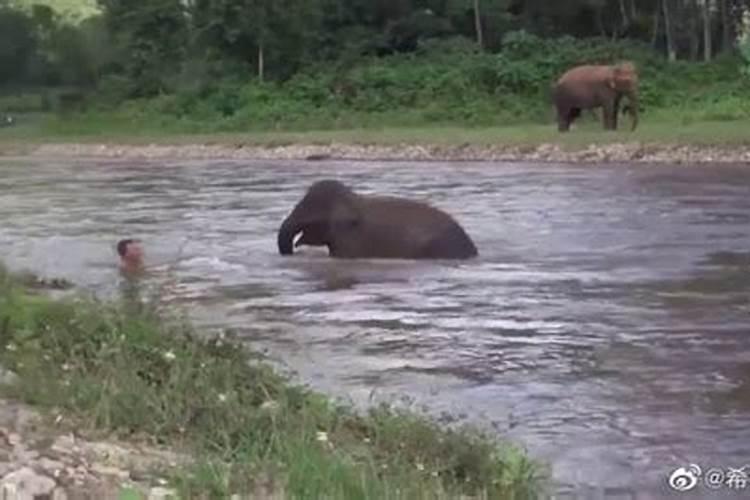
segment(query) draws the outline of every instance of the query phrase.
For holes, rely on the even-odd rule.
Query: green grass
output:
[[[362,414],[291,382],[232,339],[200,336],[186,321],[138,301],[102,303],[90,298],[52,299],[21,287],[7,271],[0,269],[0,365],[17,373],[23,383],[5,388],[6,395],[39,407],[63,412],[82,428],[110,432],[121,438],[144,439],[189,452],[198,458],[194,466],[175,475],[173,481],[184,498],[226,498],[231,493],[258,493],[264,485],[287,498],[379,499],[384,498],[455,498],[461,495],[510,499],[534,498],[542,483],[544,468],[528,459],[523,451],[472,428],[444,428],[416,412],[380,405]]]
[[[634,142],[657,145],[705,145],[728,146],[750,145],[750,120],[716,121],[693,121],[676,118],[664,114],[650,119],[644,116],[636,132],[622,129],[614,132],[603,131],[599,124],[590,119],[580,122],[575,129],[566,134],[559,134],[554,123],[482,127],[466,127],[451,125],[428,125],[408,127],[383,126],[379,127],[300,131],[267,131],[191,133],[169,130],[154,130],[147,127],[133,128],[109,126],[103,123],[89,122],[72,123],[67,129],[57,125],[51,128],[38,117],[34,122],[0,130],[0,152],[18,150],[44,143],[111,143],[127,145],[160,144],[168,145],[199,144],[238,146],[266,146],[300,144],[328,144],[332,143],[390,145],[409,144],[448,146],[469,145],[485,146],[489,145],[534,146],[546,143],[557,144],[566,149],[579,149],[591,144],[630,143]]]

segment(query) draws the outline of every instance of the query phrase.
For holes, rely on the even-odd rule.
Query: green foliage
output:
[[[35,38],[31,19],[19,12],[3,8],[0,4],[0,84],[17,83],[27,79],[37,58],[37,49],[38,43]]]
[[[46,111],[47,107],[45,101],[41,95],[33,93],[23,93],[19,94],[15,94],[0,96],[0,113],[6,112],[9,113],[25,113]]]
[[[750,77],[750,33],[741,38],[738,42],[738,46],[739,52],[744,62],[742,69],[742,74],[747,77]]]
[[[71,27],[52,10],[41,5],[20,12],[0,7],[0,84],[18,93],[16,87],[78,87],[84,97],[74,106],[51,106],[64,111],[87,110],[87,117],[75,117],[131,127],[191,132],[331,128],[387,124],[401,126],[428,123],[472,125],[549,122],[552,118],[549,86],[566,68],[582,63],[611,63],[626,59],[636,62],[641,74],[641,103],[644,114],[674,112],[693,120],[705,115],[725,119],[744,118],[750,60],[749,44],[740,42],[736,52],[726,45],[711,63],[688,61],[688,47],[697,57],[703,38],[695,38],[694,8],[676,9],[673,18],[675,48],[681,60],[666,64],[663,32],[652,33],[657,9],[647,0],[563,0],[551,3],[540,0],[482,0],[476,13],[474,0],[191,0],[97,0],[103,14]],[[712,23],[714,39],[725,41],[735,26],[721,27],[722,16]],[[483,48],[477,45],[477,13],[484,38]],[[740,0],[726,0],[732,13],[740,12]]]
[[[229,337],[208,338],[197,333],[186,323],[137,300],[109,304],[81,298],[54,301],[19,288],[15,280],[0,268],[0,364],[18,374],[23,383],[5,389],[11,394],[44,407],[62,409],[80,423],[121,434],[145,436],[160,443],[189,447],[198,459],[196,474],[179,478],[183,493],[190,498],[209,493],[224,499],[231,493],[252,493],[259,474],[271,475],[292,498],[454,498],[463,494],[485,494],[492,498],[531,498],[539,486],[536,466],[516,449],[472,428],[445,429],[411,411],[381,405],[362,415],[288,381]]]
[[[180,71],[182,61],[187,53],[188,35],[187,17],[181,0],[158,0],[145,2],[141,0],[99,0],[99,4],[103,8],[106,27],[113,43],[118,49],[114,58],[117,72],[127,77],[131,86],[128,93],[129,98],[156,94],[170,90],[170,79]]]
[[[741,66],[737,57],[728,55],[709,63],[692,63],[681,61],[668,65],[650,49],[637,42],[574,38],[544,39],[524,31],[507,33],[503,39],[503,50],[498,53],[480,52],[475,45],[461,38],[434,39],[424,43],[413,53],[394,54],[386,57],[362,56],[345,66],[334,62],[307,68],[284,81],[207,80],[158,97],[130,101],[106,116],[112,123],[125,122],[176,132],[210,132],[278,129],[297,130],[361,127],[372,125],[408,126],[432,123],[470,126],[505,125],[520,123],[549,123],[553,117],[549,92],[551,83],[571,65],[589,63],[614,63],[625,59],[635,61],[641,75],[641,108],[646,115],[672,112],[688,120],[705,119],[722,120],[747,118],[748,81],[740,77]],[[103,93],[114,86],[114,80],[107,80],[107,85],[100,85],[100,104],[117,98]]]

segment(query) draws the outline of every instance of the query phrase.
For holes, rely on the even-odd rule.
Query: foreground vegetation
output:
[[[638,0],[566,0],[559,8],[534,0],[484,0],[477,19],[476,4],[468,0],[359,1],[327,0],[287,0],[281,10],[271,1],[100,0],[101,12],[73,25],[45,6],[14,11],[15,2],[0,1],[0,46],[17,47],[15,51],[0,51],[0,114],[14,114],[17,126],[0,128],[0,140],[17,140],[151,137],[157,139],[188,135],[228,137],[250,133],[249,141],[271,142],[303,137],[357,138],[356,142],[386,141],[408,129],[405,135],[419,142],[450,142],[457,128],[470,142],[496,138],[501,142],[579,141],[555,135],[549,85],[565,70],[576,64],[634,60],[641,75],[641,132],[621,138],[714,142],[736,142],[750,117],[750,16],[743,25],[742,13],[749,8],[746,0],[720,0],[706,13],[697,12],[698,3],[687,0],[644,1]],[[588,139],[607,142],[614,134],[587,134]],[[664,26],[665,3],[670,5],[672,23]],[[698,39],[701,18],[710,36]],[[583,127],[599,132],[600,126]]]
[[[541,469],[513,446],[502,444],[472,428],[447,430],[410,411],[378,406],[361,415],[322,396],[291,383],[255,356],[229,339],[200,337],[187,323],[140,302],[103,303],[87,298],[50,299],[20,286],[14,277],[0,267],[0,365],[17,373],[23,382],[4,389],[8,395],[40,407],[65,412],[83,427],[114,433],[122,438],[145,439],[192,452],[197,459],[195,467],[172,478],[183,497],[227,498],[231,493],[251,493],[270,481],[274,492],[290,498],[454,498],[463,494],[484,498],[534,498],[540,484]]]

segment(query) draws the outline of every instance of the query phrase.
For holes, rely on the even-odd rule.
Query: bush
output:
[[[78,426],[113,432],[125,437],[136,436],[193,452],[198,464],[214,470],[209,481],[190,476],[181,478],[183,498],[227,498],[233,493],[251,493],[259,475],[269,475],[288,498],[456,498],[466,495],[485,495],[490,498],[536,498],[541,470],[520,451],[470,427],[447,429],[412,411],[380,405],[362,414],[291,382],[229,336],[210,337],[196,333],[188,323],[138,299],[135,288],[119,303],[102,303],[90,298],[51,300],[24,289],[0,265],[0,365],[17,373],[22,383],[4,388],[7,394],[39,406],[65,412]]]
[[[550,85],[560,74],[573,65],[589,63],[613,63],[624,60],[635,61],[641,76],[640,104],[645,114],[670,109],[685,116],[727,120],[745,118],[748,98],[748,80],[741,77],[742,60],[736,56],[723,56],[711,63],[665,62],[661,56],[640,42],[572,38],[544,39],[523,31],[505,33],[500,53],[479,52],[475,45],[462,38],[427,39],[421,42],[416,52],[396,54],[385,57],[363,56],[343,62],[311,66],[284,82],[268,82],[228,80],[207,80],[200,84],[183,86],[175,93],[129,102],[126,107],[132,119],[141,119],[146,123],[193,131],[326,128],[376,123],[393,125],[435,123],[474,125],[496,125],[550,121]],[[111,77],[100,85],[99,95],[104,100],[121,99],[128,85]]]
[[[4,113],[24,113],[45,111],[46,105],[43,95],[36,93],[20,93],[22,94],[0,96],[0,116]]]

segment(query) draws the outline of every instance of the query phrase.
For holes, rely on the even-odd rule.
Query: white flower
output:
[[[362,440],[366,443],[370,443],[371,442],[370,438],[366,437]]]
[[[276,401],[270,400],[268,400],[261,404],[260,409],[266,411],[272,411],[278,409],[279,405]]]
[[[6,345],[6,349],[11,352],[16,351],[16,346],[12,343],[10,343]]]
[[[171,350],[166,352],[165,352],[163,356],[165,360],[170,361],[174,361],[172,360],[176,359],[176,355]]]
[[[328,437],[327,432],[322,431],[318,431],[316,434],[316,440],[320,442],[328,442]]]
[[[221,392],[218,396],[219,401],[222,403],[226,402],[227,398],[227,395],[222,393]]]
[[[416,466],[417,470],[422,471],[424,471],[424,465],[420,463],[416,463]]]

